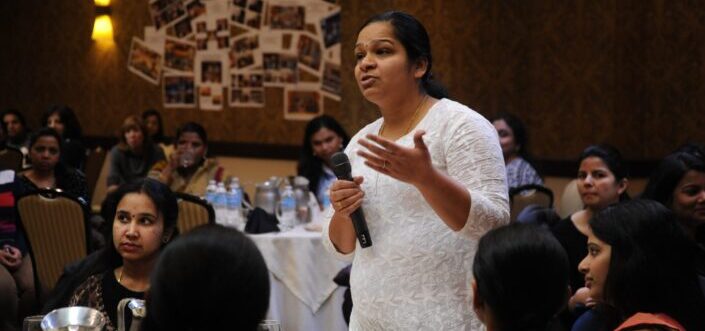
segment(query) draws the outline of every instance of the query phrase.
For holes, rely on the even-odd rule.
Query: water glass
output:
[[[44,315],[34,315],[32,316],[27,316],[23,321],[22,331],[42,331],[41,324],[41,322],[44,317]]]
[[[282,330],[279,321],[275,320],[263,320],[258,326],[257,330],[260,331],[280,331]]]
[[[195,156],[193,152],[194,151],[187,150],[180,152],[179,162],[179,166],[184,168],[188,168],[189,167],[195,163]]]

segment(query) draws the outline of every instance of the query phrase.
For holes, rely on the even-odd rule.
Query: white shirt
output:
[[[350,323],[350,330],[478,330],[482,327],[471,309],[471,289],[472,265],[478,239],[490,229],[508,223],[509,212],[504,161],[496,131],[486,119],[462,104],[443,98],[431,108],[414,130],[395,142],[400,145],[410,147],[414,145],[413,132],[420,129],[427,131],[423,138],[429,150],[435,168],[459,182],[469,190],[472,205],[464,228],[456,232],[449,228],[430,207],[417,189],[410,185],[380,174],[364,165],[364,159],[356,154],[359,149],[364,149],[357,141],[367,134],[378,134],[382,122],[382,118],[368,125],[354,136],[345,151],[351,161],[353,176],[364,176],[362,188],[366,194],[362,205],[370,232],[372,247],[362,249],[358,243],[354,252],[346,255],[337,252],[329,238],[328,229],[331,213],[323,229],[323,242],[326,249],[342,259],[353,260],[351,287],[354,306]]]

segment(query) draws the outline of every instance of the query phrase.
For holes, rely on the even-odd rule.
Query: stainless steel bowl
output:
[[[61,308],[54,310],[45,316],[42,321],[41,324],[42,329],[46,331],[102,331],[105,324],[105,318],[101,312],[95,309],[87,307],[74,306],[74,307]]]

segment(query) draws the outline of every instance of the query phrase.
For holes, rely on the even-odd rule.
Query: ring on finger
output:
[[[387,160],[385,160],[383,161],[383,165],[382,169],[386,169],[387,167]]]

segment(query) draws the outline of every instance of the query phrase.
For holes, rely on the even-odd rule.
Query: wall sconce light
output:
[[[99,41],[113,41],[113,29],[112,22],[110,16],[111,11],[109,6],[110,4],[110,0],[94,0],[95,6],[96,4],[95,11],[96,16],[95,19],[92,34],[92,39]]]

